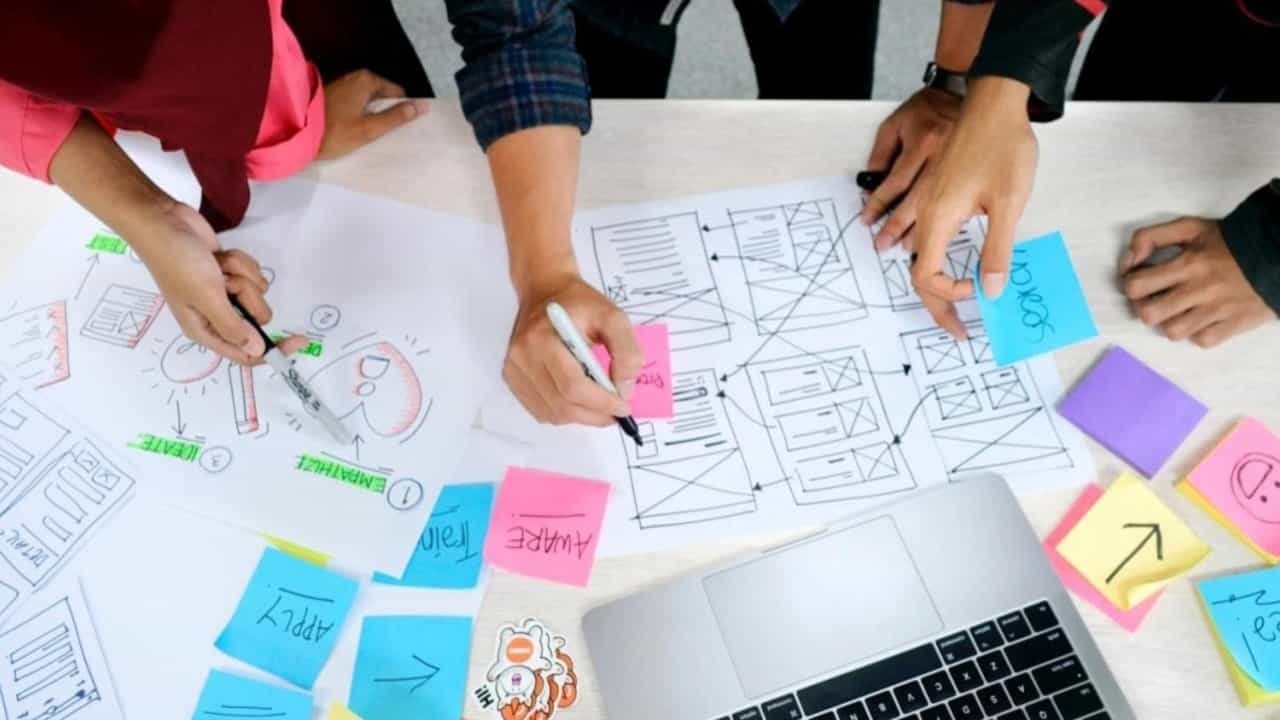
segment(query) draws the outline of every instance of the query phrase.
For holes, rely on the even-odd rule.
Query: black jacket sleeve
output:
[[[1280,177],[1253,193],[1221,221],[1220,226],[1227,245],[1237,263],[1252,286],[1272,310],[1280,314]]]

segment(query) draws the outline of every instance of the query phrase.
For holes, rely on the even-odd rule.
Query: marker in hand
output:
[[[565,346],[583,368],[588,378],[610,393],[618,395],[617,389],[594,355],[589,344],[575,325],[565,309],[557,303],[553,302],[547,306],[548,319]],[[617,424],[639,446],[643,445],[638,426],[632,416],[616,417]]]

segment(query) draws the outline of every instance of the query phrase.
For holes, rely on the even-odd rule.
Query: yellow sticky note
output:
[[[330,560],[330,556],[269,534],[263,534],[264,539],[269,543],[281,551],[292,556],[320,567],[326,567]]]
[[[361,720],[361,718],[345,706],[340,703],[335,702],[329,708],[328,712],[325,717],[325,720]]]
[[[1126,471],[1109,487],[1091,509],[1058,545],[1058,552],[1111,602],[1123,610],[1129,610],[1199,563],[1209,553],[1209,547],[1140,480]]]

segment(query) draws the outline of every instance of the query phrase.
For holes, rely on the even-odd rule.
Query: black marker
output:
[[[881,185],[888,175],[888,171],[875,171],[866,170],[858,172],[855,176],[855,183],[862,189],[868,192],[873,192]]]

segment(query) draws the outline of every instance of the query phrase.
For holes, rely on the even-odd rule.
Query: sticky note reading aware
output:
[[[515,573],[572,585],[586,586],[594,564],[599,535],[611,486],[607,483],[530,469],[513,467],[508,469],[495,504],[490,532],[485,545],[485,559],[492,564]]]
[[[461,718],[472,636],[472,622],[468,617],[369,616],[363,621],[348,704],[360,716],[382,720],[418,720],[424,718]]]
[[[1062,235],[1056,232],[1015,244],[1005,289],[998,299],[986,298],[977,282],[977,296],[983,320],[997,364],[1002,366],[1058,349],[1097,336],[1098,332]]]
[[[229,655],[305,688],[311,688],[332,650],[358,590],[359,583],[273,548],[267,548],[264,553],[230,621],[214,645]]]
[[[1103,493],[1103,489],[1097,484],[1089,484],[1084,490],[1057,526],[1045,539],[1044,546],[1052,567],[1067,588],[1105,614],[1130,633],[1136,631],[1158,600],[1159,592],[1139,603],[1129,610],[1122,610],[1114,605],[1061,556],[1057,548],[1062,539],[1074,528],[1096,503]]]
[[[419,539],[403,577],[399,580],[381,574],[375,575],[375,581],[384,584],[447,589],[468,589],[476,586],[482,566],[482,555],[494,498],[494,485],[485,483],[449,485],[442,488],[424,531]]]
[[[638,376],[630,404],[633,416],[642,419],[661,419],[674,417],[674,403],[672,387],[671,355],[668,327],[662,324],[647,324],[634,326],[635,337],[644,355],[644,363]],[[611,367],[608,350],[600,344],[592,348],[594,353],[607,372]]]
[[[312,701],[309,695],[213,669],[207,678],[193,715],[194,720],[223,720],[227,718],[249,717],[270,718],[277,720],[312,720]],[[251,716],[246,714],[250,708],[257,714]]]
[[[1213,630],[1233,663],[1263,690],[1270,692],[1280,690],[1280,568],[1269,569],[1198,581],[1196,585]]]
[[[1123,349],[1113,346],[1059,403],[1060,414],[1148,477],[1154,476],[1207,413],[1205,406]]]
[[[1280,561],[1280,440],[1256,419],[1246,419],[1239,422],[1232,430],[1178,486],[1181,491],[1269,562],[1274,564]]]
[[[1113,605],[1127,611],[1159,592],[1167,583],[1195,566],[1208,554],[1209,548],[1139,478],[1125,472],[1111,485],[1057,546],[1058,552]]]

